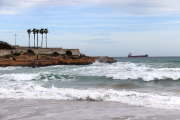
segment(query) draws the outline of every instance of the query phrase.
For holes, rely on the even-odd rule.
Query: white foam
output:
[[[10,80],[21,81],[28,81],[33,79],[39,76],[37,75],[39,74],[32,74],[18,73],[17,74],[13,73],[14,74],[4,74],[0,75],[0,80],[8,80],[6,81]]]
[[[66,77],[65,77],[60,74],[49,72],[41,72],[39,73],[18,73],[4,74],[0,74],[0,78],[1,82],[15,81],[19,81],[19,82],[23,81],[42,80],[45,82],[48,82],[48,80],[53,80],[68,81],[75,81],[75,80],[74,76],[69,76],[69,75]],[[55,77],[56,76],[58,77]]]
[[[30,84],[28,85],[23,87],[5,88],[0,88],[0,98],[5,99],[43,99],[62,100],[81,100],[85,101],[89,100],[98,101],[109,101],[125,103],[132,105],[137,105],[149,107],[167,109],[175,109],[180,110],[180,97],[174,96],[168,96],[149,93],[143,93],[132,91],[119,91],[111,89],[106,90],[104,89],[85,89],[87,90],[79,89],[72,89],[56,88],[53,86],[50,88],[46,88],[36,85]]]
[[[108,64],[100,63],[97,62],[92,65],[71,69],[74,73],[74,74],[82,76],[103,76],[110,77],[114,79],[119,79],[123,80],[128,79],[139,79],[139,78],[145,81],[149,81],[158,79],[158,80],[170,78],[171,79],[176,80],[180,79],[180,68],[153,68],[141,63],[136,63],[123,62],[119,62],[111,64]]]
[[[0,71],[3,70],[1,71],[8,70],[12,70],[21,69],[23,67],[16,67],[11,66],[7,67],[0,67]]]
[[[14,80],[18,81],[25,80],[33,80],[33,79],[37,80],[43,77],[48,80],[49,79],[68,81],[74,80],[75,79],[64,78],[60,75],[85,76],[104,76],[108,78],[118,79],[122,80],[131,79],[141,79],[145,81],[157,80],[163,80],[169,78],[173,80],[177,80],[180,79],[180,68],[154,68],[144,64],[140,63],[120,62],[115,63],[111,64],[95,62],[95,63],[91,65],[79,66],[51,66],[43,68],[40,73],[35,73],[31,72],[32,69],[29,69],[30,73],[20,73],[4,74],[0,74],[0,79],[3,80]],[[54,77],[56,75],[61,79],[58,79]],[[55,74],[51,77],[48,76],[52,74]],[[35,69],[38,71],[36,72],[39,72],[39,69]],[[13,70],[16,67],[12,67]],[[25,69],[23,68],[18,68],[21,69]]]

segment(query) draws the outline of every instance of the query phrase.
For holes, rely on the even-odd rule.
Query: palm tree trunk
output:
[[[46,35],[46,50],[47,48],[47,33]]]
[[[29,49],[30,47],[30,33],[29,35]]]
[[[43,46],[43,33],[42,36],[41,49]]]
[[[37,50],[38,48],[38,33],[37,35]]]
[[[35,33],[34,35],[34,50],[35,48]]]

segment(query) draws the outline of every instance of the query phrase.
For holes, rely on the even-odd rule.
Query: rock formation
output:
[[[117,61],[112,58],[106,57],[84,57],[80,58],[77,56],[70,56],[66,55],[62,56],[63,55],[55,56],[49,55],[31,54],[22,54],[18,56],[10,56],[9,58],[5,58],[0,60],[0,65],[1,67],[14,66],[23,66],[36,67],[40,67],[52,65],[86,65],[91,64],[96,61],[102,62],[105,63],[112,63]]]

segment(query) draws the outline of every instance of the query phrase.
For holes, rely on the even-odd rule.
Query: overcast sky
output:
[[[17,44],[21,46],[29,46],[27,29],[33,29],[48,28],[49,32],[48,37],[48,47],[76,48],[80,49],[80,52],[90,56],[127,56],[130,51],[135,55],[142,55],[147,53],[150,56],[180,56],[180,0],[88,0],[28,0],[0,0],[0,40],[5,41],[13,45],[15,44],[15,32],[17,35]],[[34,46],[34,41],[33,34],[31,34],[31,46]],[[39,46],[43,36],[39,34]],[[45,41],[43,46],[45,47]]]

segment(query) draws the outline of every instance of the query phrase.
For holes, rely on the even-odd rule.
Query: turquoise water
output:
[[[52,100],[91,101],[104,101],[125,103],[131,105],[136,105],[153,108],[169,109],[176,110],[180,110],[180,94],[179,96],[180,88],[180,57],[169,57],[129,58],[118,58],[113,58],[117,60],[117,62],[112,64],[95,62],[94,64],[90,65],[60,65],[44,67],[37,68],[23,67],[8,67],[4,68],[0,67],[0,99],[27,99]]]

